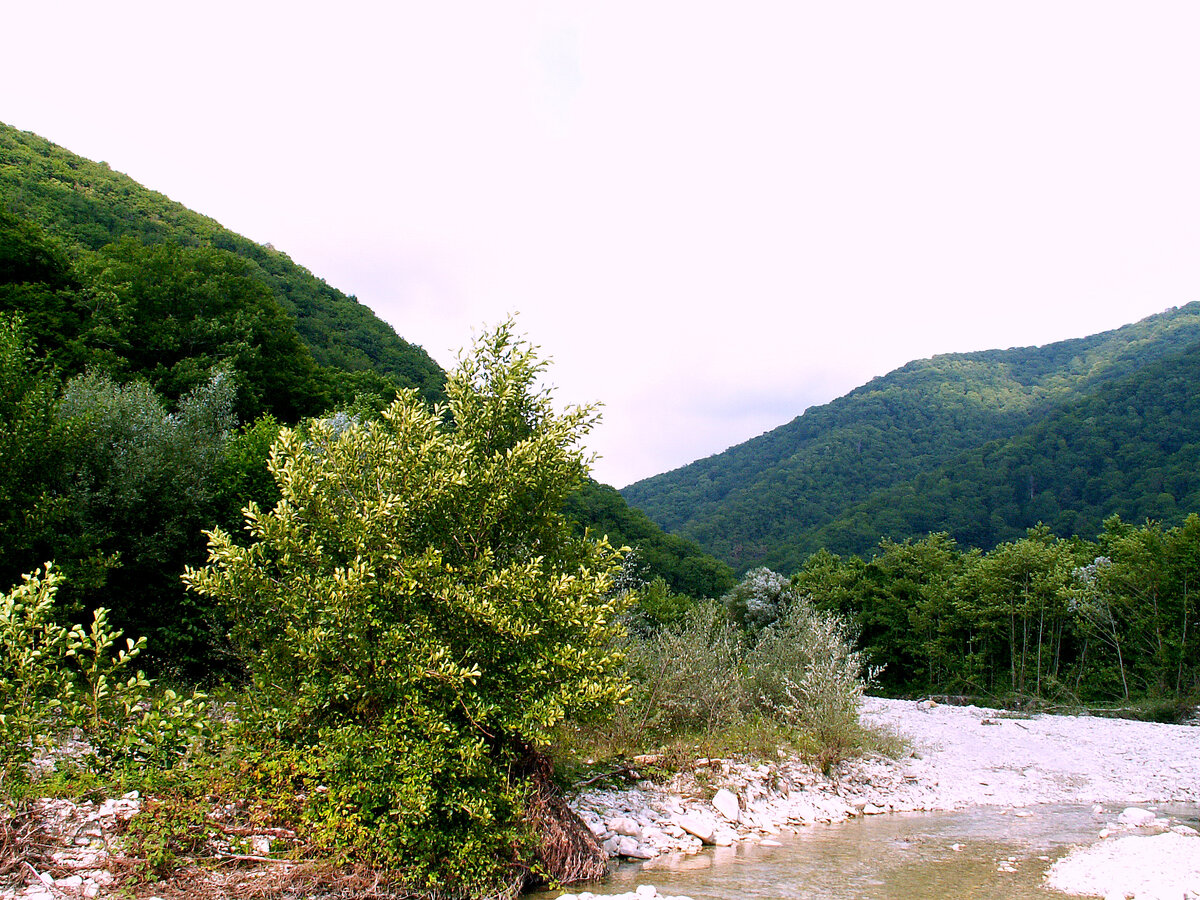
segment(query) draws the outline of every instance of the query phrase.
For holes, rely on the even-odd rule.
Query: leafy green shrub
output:
[[[79,672],[61,705],[67,720],[80,730],[90,750],[94,766],[102,770],[124,765],[149,763],[167,769],[212,731],[205,703],[207,696],[199,691],[186,698],[167,688],[151,702],[153,684],[140,669],[128,675],[130,665],[146,646],[146,638],[128,639],[112,653],[123,632],[109,628],[107,609],[96,609],[89,629],[76,624],[67,635],[65,657],[74,659]]]
[[[130,820],[124,843],[126,855],[141,861],[139,874],[144,881],[155,881],[174,870],[180,855],[191,855],[205,852],[210,841],[221,834],[210,816],[211,804],[205,800],[177,790],[159,799],[147,802],[140,812]]]
[[[858,715],[864,688],[864,661],[861,653],[854,649],[854,638],[844,620],[833,614],[815,609],[806,599],[792,602],[782,617],[760,633],[758,642],[746,657],[747,674],[757,706],[766,715],[782,723],[808,730],[827,751],[844,751],[854,746],[858,732]]]
[[[99,372],[73,378],[64,390],[58,417],[71,428],[70,479],[64,487],[51,548],[69,576],[70,608],[87,610],[104,604],[114,622],[136,634],[147,634],[157,663],[167,660],[196,674],[209,671],[220,632],[212,626],[208,612],[178,581],[186,563],[203,561],[205,544],[201,529],[215,522],[229,503],[225,496],[226,449],[233,434],[236,385],[227,367],[217,367],[170,411],[147,382],[119,383]],[[103,578],[87,585],[65,566],[97,554],[111,561]]]
[[[743,637],[717,603],[698,603],[678,621],[664,625],[648,637],[631,639],[627,647],[628,669],[634,689],[633,699],[622,713],[625,723],[635,734],[647,730],[660,735],[684,733],[711,733],[730,726],[743,717],[750,704],[743,664]]]
[[[623,695],[618,619],[628,600],[610,590],[622,556],[605,542],[575,537],[560,510],[587,470],[578,443],[595,419],[590,409],[553,410],[549,393],[535,386],[545,366],[506,324],[484,338],[446,383],[447,407],[431,410],[413,393],[404,394],[377,420],[360,422],[346,415],[312,423],[304,432],[282,429],[269,462],[282,498],[269,513],[251,503],[245,515],[252,544],[243,547],[220,529],[210,533],[210,566],[186,573],[190,588],[217,601],[233,623],[232,637],[253,677],[253,705],[244,711],[244,740],[263,754],[303,759],[306,776],[326,789],[310,796],[308,815],[318,841],[395,869],[412,886],[453,896],[513,884],[513,875],[533,865],[530,840],[520,823],[529,761],[567,714],[604,708]]]
[[[66,431],[56,415],[57,397],[61,385],[58,376],[34,352],[32,341],[20,316],[0,311],[0,584],[10,584],[43,560],[45,555],[33,551],[39,529],[35,521],[47,495],[61,478],[65,446],[69,443]],[[0,296],[3,292],[3,278],[0,274]]]
[[[107,609],[96,609],[89,629],[76,625],[70,631],[52,621],[54,597],[62,578],[48,566],[23,578],[23,583],[0,597],[0,749],[4,749],[0,778],[23,779],[34,756],[77,730],[88,748],[77,762],[94,770],[145,766],[170,767],[211,730],[201,692],[186,699],[167,689],[153,703],[153,685],[140,670],[129,674],[131,664],[145,646],[145,639],[126,640],[124,648],[112,652],[122,633],[108,626]]]
[[[50,736],[44,725],[61,704],[61,698],[70,694],[69,673],[60,664],[66,650],[67,630],[51,621],[55,590],[61,577],[47,568],[44,574],[41,570],[25,576],[21,584],[0,597],[0,719],[0,779],[20,778],[26,774],[26,766],[35,754],[49,743]]]
[[[697,604],[678,620],[649,633],[634,633],[628,641],[627,665],[633,688],[631,699],[613,721],[611,740],[635,746],[649,735],[667,743],[686,735],[702,738],[707,745],[730,743],[731,736],[740,733],[759,746],[765,737],[787,732],[804,745],[814,744],[821,758],[838,758],[859,745],[863,737],[857,717],[865,684],[863,655],[855,649],[853,631],[839,615],[820,610],[779,576],[764,569],[753,571],[719,603]]]

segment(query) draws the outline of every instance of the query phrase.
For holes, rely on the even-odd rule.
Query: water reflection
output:
[[[1098,816],[1088,806],[1036,806],[1022,811],[980,808],[948,813],[898,814],[861,818],[841,825],[811,828],[781,838],[782,847],[745,846],[709,849],[693,856],[680,856],[620,867],[603,885],[590,886],[595,892],[614,893],[632,890],[637,884],[654,884],[664,894],[682,894],[698,900],[734,900],[738,898],[770,898],[774,900],[899,900],[988,898],[992,900],[1016,900],[1033,897],[1064,897],[1041,886],[1048,866],[1075,846],[1093,843],[1105,821],[1114,821],[1121,808],[1110,808]],[[1195,810],[1159,806],[1160,811],[1195,824]],[[562,892],[533,896],[548,899]]]

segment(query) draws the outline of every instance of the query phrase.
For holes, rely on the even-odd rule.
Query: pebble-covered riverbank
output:
[[[581,793],[573,804],[612,857],[643,859],[745,842],[775,843],[797,829],[896,811],[943,810],[975,805],[1011,806],[1015,816],[1029,815],[1027,806],[1044,803],[1200,803],[1200,728],[1087,717],[1041,716],[1020,719],[996,710],[869,698],[863,705],[865,723],[897,733],[909,742],[910,752],[896,760],[874,757],[848,761],[828,776],[796,760],[751,764],[722,760],[698,760],[693,769],[660,786],[643,781],[630,791],[592,790]],[[1200,899],[1200,848],[1200,838],[1191,828],[1133,807],[1119,821],[1103,822],[1096,839],[1106,842],[1104,895],[1153,898],[1162,885],[1182,885]],[[1094,876],[1083,882],[1067,858],[1049,882],[1059,891],[1096,894]],[[1131,853],[1154,853],[1169,840],[1173,851],[1162,858],[1172,870],[1151,881]],[[653,887],[643,885],[643,897],[654,898]],[[1118,844],[1135,836],[1147,841]]]
[[[874,815],[896,810],[929,809],[916,783],[888,760],[857,761],[829,777],[798,761],[752,764],[702,758],[691,772],[682,773],[663,786],[645,781],[629,790],[591,790],[579,795],[572,804],[611,856],[645,860],[670,852],[695,853],[704,846],[728,846],[748,840],[769,845],[787,831],[813,825],[840,822],[858,815]]]

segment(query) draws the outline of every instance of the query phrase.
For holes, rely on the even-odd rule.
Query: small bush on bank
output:
[[[28,779],[34,761],[73,737],[79,750],[69,758],[72,765],[87,771],[110,772],[120,767],[167,769],[199,747],[212,732],[203,693],[184,698],[170,690],[156,691],[151,681],[131,666],[145,646],[145,638],[128,639],[120,646],[121,631],[110,629],[105,608],[96,609],[88,629],[78,624],[69,629],[52,621],[55,594],[62,579],[48,564],[46,568],[25,576],[22,583],[0,597],[0,769],[0,784]]]
[[[645,638],[631,638],[626,645],[627,669],[633,688],[632,700],[618,713],[616,725],[636,733],[645,732],[661,735],[696,732],[712,734],[743,719],[750,702],[743,664],[744,638],[717,603],[702,603],[689,610],[680,620],[664,626]]]
[[[247,543],[219,529],[210,533],[209,565],[184,576],[191,590],[214,601],[232,624],[232,638],[253,679],[252,704],[243,711],[242,742],[265,758],[295,760],[302,777],[325,790],[308,792],[304,816],[318,846],[390,870],[397,882],[434,896],[461,897],[518,890],[541,865],[562,880],[602,874],[604,861],[597,847],[586,861],[596,872],[554,871],[536,824],[550,814],[542,792],[543,748],[564,716],[605,710],[625,692],[617,640],[627,599],[612,588],[623,555],[603,541],[574,535],[560,510],[587,471],[580,441],[595,419],[587,407],[555,411],[549,392],[538,387],[545,366],[507,324],[484,338],[446,382],[447,407],[430,410],[414,393],[403,394],[375,421],[339,416],[280,433],[269,464],[281,498],[271,511],[247,507]]]
[[[854,635],[842,617],[814,608],[806,597],[779,587],[787,582],[764,570],[755,570],[721,602],[699,602],[678,619],[648,633],[632,633],[626,647],[627,669],[632,688],[629,700],[605,727],[589,729],[592,756],[635,754],[652,748],[669,751],[673,747],[703,748],[706,753],[755,753],[772,756],[783,745],[828,763],[872,743],[859,724],[858,711],[869,674],[862,654],[854,649]]]
[[[832,752],[847,752],[856,745],[859,731],[859,709],[865,685],[863,655],[855,649],[853,636],[844,620],[835,615],[814,609],[806,598],[792,603],[782,617],[761,632],[757,643],[746,655],[747,676],[757,708],[769,718],[809,732],[822,747]]]

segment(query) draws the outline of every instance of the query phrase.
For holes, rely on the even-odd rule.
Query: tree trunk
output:
[[[1041,697],[1042,677],[1042,657],[1044,637],[1044,598],[1039,604],[1039,612],[1037,646],[1036,671],[1036,682],[1035,695]]]
[[[1114,626],[1114,646],[1116,651],[1123,689],[1124,699],[1129,701],[1129,690],[1125,672],[1119,637],[1117,635],[1115,625]]]
[[[1010,611],[1010,638],[1009,642],[1010,652],[1010,663],[1011,673],[1010,688],[1013,693],[1018,693],[1016,654],[1016,642],[1015,619],[1016,614],[1015,608]]]
[[[1019,694],[1024,695],[1025,691],[1028,646],[1029,630],[1029,621],[1027,604],[1026,600],[1026,606],[1022,611],[1022,632],[1021,655],[1019,673],[1020,683]]]
[[[1077,665],[1077,671],[1075,689],[1075,694],[1078,695],[1080,688],[1082,678],[1085,670],[1087,655],[1089,647],[1089,638],[1085,631],[1084,641]]]

